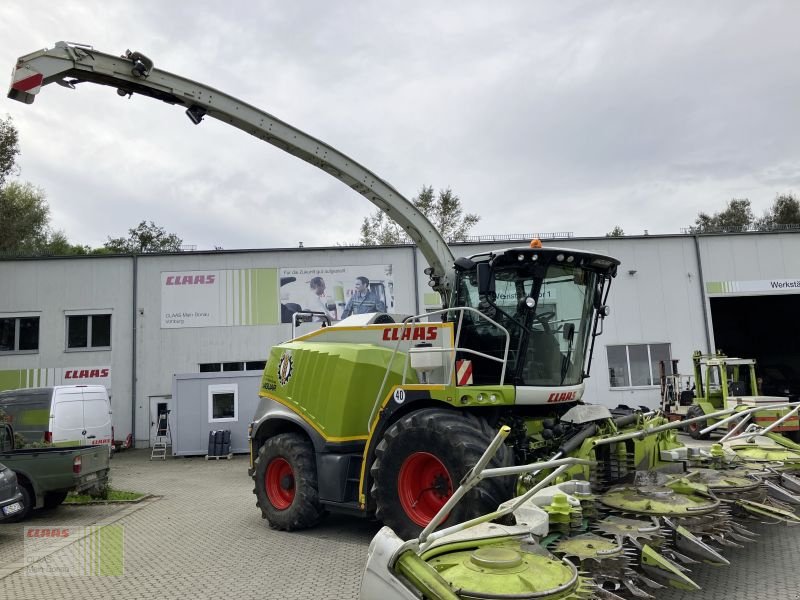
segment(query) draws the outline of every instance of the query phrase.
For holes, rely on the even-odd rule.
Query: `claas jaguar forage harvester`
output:
[[[510,432],[491,460],[491,467],[520,465],[552,455],[569,456],[594,434],[641,428],[640,417],[597,415],[581,404],[595,340],[607,315],[609,287],[620,263],[614,258],[589,251],[549,247],[535,241],[528,246],[456,258],[432,224],[392,186],[342,152],[269,114],[207,85],[155,68],[152,59],[134,50],[117,57],[83,45],[61,42],[17,59],[8,96],[30,105],[42,88],[52,83],[75,89],[89,82],[112,87],[122,97],[145,96],[183,107],[192,124],[213,117],[267,142],[332,175],[375,204],[404,229],[426,257],[431,286],[442,298],[442,309],[426,315],[410,316],[382,314],[357,315],[273,347],[263,375],[260,406],[251,427],[251,471],[258,508],[273,527],[289,530],[312,526],[330,509],[378,517],[404,538],[418,534],[446,503],[501,426]],[[596,475],[607,481],[659,465],[660,455],[649,437],[601,450]],[[515,493],[516,478],[508,475],[479,482],[447,516],[454,521],[485,513]]]

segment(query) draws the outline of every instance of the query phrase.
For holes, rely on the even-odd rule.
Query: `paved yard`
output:
[[[133,505],[62,507],[50,513],[38,514],[25,525],[57,527],[112,523],[125,527],[125,574],[120,577],[69,577],[26,574],[22,566],[22,525],[0,525],[0,599],[81,598],[208,598],[355,599],[369,542],[379,525],[349,517],[330,517],[322,526],[309,531],[290,534],[269,530],[256,507],[245,457],[207,462],[201,458],[181,458],[150,462],[145,451],[130,451],[119,454],[112,463],[114,487],[152,493],[161,497]],[[728,568],[699,567],[693,575],[705,591],[690,595],[662,590],[658,600],[703,599],[800,600],[800,528],[764,527],[758,544],[726,553],[733,564]],[[55,550],[51,558],[55,561],[69,550],[69,546]]]
[[[149,451],[129,451],[118,454],[112,462],[113,486],[119,488],[159,494],[161,498],[130,506],[63,507],[29,521],[25,525],[48,526],[84,525],[115,520],[125,528],[125,574],[121,577],[49,577],[26,574],[22,569],[0,580],[0,598],[26,599],[55,598],[212,598],[356,598],[369,541],[378,529],[377,524],[358,519],[333,517],[314,530],[290,534],[271,530],[260,517],[247,473],[247,457],[235,457],[230,461],[206,461],[201,458],[180,458],[149,462]],[[22,561],[22,525],[0,525],[0,577],[5,566]]]

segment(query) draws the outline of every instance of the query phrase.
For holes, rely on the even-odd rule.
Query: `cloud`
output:
[[[222,3],[88,2],[54,4],[38,0],[0,4],[0,59],[11,67],[16,57],[64,38],[93,44],[104,52],[142,51],[155,60],[156,66],[203,82],[265,110],[323,140],[365,165],[410,198],[425,184],[454,189],[468,210],[483,216],[474,233],[570,231],[578,235],[602,235],[618,223],[628,232],[674,233],[692,223],[698,211],[717,211],[732,197],[750,197],[758,214],[780,193],[798,188],[800,153],[795,147],[800,125],[794,114],[800,98],[800,83],[792,74],[800,43],[793,30],[800,8],[782,2],[719,2],[699,7],[668,2],[595,4],[591,3],[464,2],[451,6],[409,1],[399,7],[350,1],[325,4],[272,2],[231,6]],[[320,171],[234,129],[208,119],[196,128],[174,107],[139,97],[121,99],[110,89],[85,84],[72,91],[50,85],[30,108],[8,101],[0,110],[12,114],[21,132],[23,178],[47,189],[54,223],[76,242],[97,245],[147,218],[179,234],[189,244],[235,248],[329,245],[358,240],[360,222],[373,207],[362,197]]]

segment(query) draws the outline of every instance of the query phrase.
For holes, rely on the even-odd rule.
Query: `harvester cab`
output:
[[[616,274],[618,261],[605,256],[559,248],[548,248],[535,240],[529,248],[518,248],[486,253],[455,261],[456,278],[450,306],[474,308],[500,324],[502,329],[466,313],[461,341],[464,346],[506,359],[504,383],[517,386],[517,404],[535,404],[569,402],[581,398],[583,379],[588,375],[594,338],[603,330],[599,325],[609,312],[606,302],[611,278]],[[496,382],[500,364],[477,357],[473,359],[474,383]],[[505,330],[511,335],[507,358],[504,354]],[[456,321],[463,316],[452,312],[448,319]]]
[[[729,408],[741,407],[742,409],[778,404],[786,400],[782,397],[761,395],[759,387],[759,381],[756,374],[756,363],[755,359],[729,357],[720,352],[709,356],[696,351],[693,355],[693,368],[695,400],[686,412],[686,418],[698,417]],[[764,427],[783,417],[787,413],[786,409],[757,411],[752,417],[753,422]],[[800,431],[800,420],[796,415],[786,420],[773,430],[777,433],[782,433],[796,440]],[[705,421],[700,421],[688,426],[687,430],[694,439],[704,439],[708,436],[701,433],[702,429],[716,422],[712,417]]]

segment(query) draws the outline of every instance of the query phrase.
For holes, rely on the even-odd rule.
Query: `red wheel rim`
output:
[[[689,431],[694,432],[698,431],[699,427],[699,424],[696,422],[692,423],[691,422],[688,426]]]
[[[406,459],[401,467],[398,479],[398,494],[400,502],[407,516],[416,524],[423,527],[427,525],[444,505],[453,493],[451,478],[444,464],[435,456],[426,452],[418,452],[412,454]]]
[[[278,510],[284,510],[291,506],[295,496],[295,484],[293,471],[291,465],[284,458],[277,458],[268,463],[265,479],[265,490],[271,504]]]

